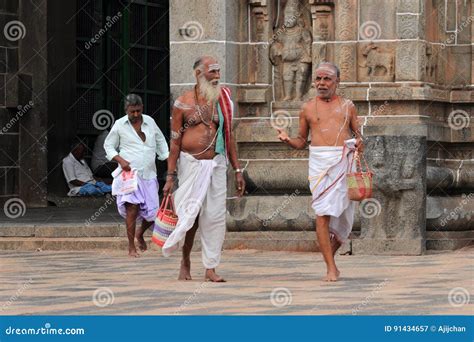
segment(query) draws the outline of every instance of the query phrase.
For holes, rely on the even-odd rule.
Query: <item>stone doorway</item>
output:
[[[114,121],[123,116],[123,99],[127,93],[135,93],[141,96],[144,102],[145,113],[153,117],[166,136],[168,135],[169,125],[169,0],[142,1],[138,2],[127,0],[77,0],[75,14],[75,93],[68,107],[73,117],[71,131],[75,133],[63,139],[63,149],[55,151],[48,179],[48,197],[63,196],[67,188],[61,173],[61,167],[57,166],[65,155],[72,140],[80,139],[88,146],[88,152],[86,158],[90,161],[95,140],[102,131],[110,128]],[[165,165],[158,165],[159,174],[163,173]],[[51,170],[54,165],[58,170]]]

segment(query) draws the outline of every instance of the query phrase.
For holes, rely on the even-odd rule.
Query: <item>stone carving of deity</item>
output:
[[[305,21],[301,16],[299,5],[297,0],[289,0],[285,6],[284,15],[284,22],[283,29],[276,30],[270,49],[270,59],[273,65],[280,69],[277,75],[282,79],[274,79],[277,86],[283,85],[284,101],[297,100],[301,100],[305,92],[306,86],[311,70],[311,53],[312,35],[310,30],[306,26]]]

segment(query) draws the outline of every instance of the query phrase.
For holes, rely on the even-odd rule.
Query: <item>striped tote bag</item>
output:
[[[166,240],[174,230],[178,221],[178,217],[175,212],[173,200],[170,193],[162,202],[162,203],[157,213],[157,216],[155,220],[155,224],[152,237],[152,241],[156,244],[161,247],[163,246]]]

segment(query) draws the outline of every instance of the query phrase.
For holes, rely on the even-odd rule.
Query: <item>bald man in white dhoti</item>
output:
[[[306,147],[309,133],[311,130],[311,146],[309,146],[309,180],[313,199],[312,206],[316,215],[316,229],[319,246],[326,264],[327,271],[323,281],[336,281],[340,274],[334,259],[334,255],[343,242],[348,238],[352,228],[354,217],[354,203],[349,200],[347,192],[346,174],[349,170],[355,150],[363,151],[362,138],[360,133],[355,106],[351,101],[336,95],[336,90],[340,80],[339,75],[339,69],[333,63],[323,62],[316,69],[314,81],[317,96],[304,104],[300,113],[299,122],[299,135],[295,138],[290,138],[283,128],[277,128],[279,134],[278,138],[293,148],[302,149]]]
[[[341,243],[347,240],[352,229],[354,217],[354,212],[355,202],[349,200],[347,193],[346,174],[351,166],[355,148],[356,139],[345,140],[343,147],[335,146],[309,146],[309,175],[310,187],[312,195],[312,207],[318,216],[330,216],[329,223],[330,240]],[[337,251],[333,249],[333,254]]]

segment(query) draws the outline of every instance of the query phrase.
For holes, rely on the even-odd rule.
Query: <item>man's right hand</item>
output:
[[[127,171],[125,172],[131,171],[130,164],[129,162],[123,159],[122,159],[119,164],[120,164],[120,165],[122,169],[122,170]]]
[[[163,188],[163,193],[164,197],[165,197],[172,193],[174,185],[174,181],[173,179],[168,177],[166,182]]]
[[[275,129],[279,132],[278,137],[278,139],[283,142],[289,142],[290,139],[288,135],[285,130],[278,128]]]

